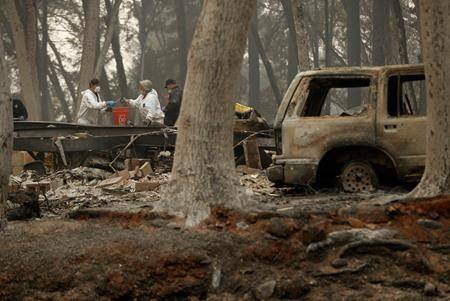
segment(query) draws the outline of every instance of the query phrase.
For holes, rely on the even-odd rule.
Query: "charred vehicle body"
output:
[[[267,170],[267,175],[272,182],[285,185],[338,184],[346,191],[354,192],[373,191],[383,182],[390,183],[396,180],[405,181],[418,181],[424,171],[426,134],[426,98],[424,68],[420,65],[403,65],[367,68],[331,68],[300,73],[291,84],[278,111],[274,125],[277,153],[274,157],[274,165]]]

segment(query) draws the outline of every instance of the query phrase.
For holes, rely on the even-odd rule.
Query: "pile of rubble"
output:
[[[112,203],[137,200],[142,201],[154,201],[159,199],[159,187],[168,181],[168,173],[154,172],[149,161],[132,159],[125,161],[125,169],[114,173],[100,169],[85,167],[80,167],[69,170],[61,170],[49,175],[40,175],[31,171],[27,171],[19,175],[10,177],[10,189],[11,193],[8,204],[9,212],[16,212],[32,205],[22,201],[25,195],[31,195],[35,205],[37,201],[41,210],[31,215],[10,214],[11,219],[20,219],[43,216],[63,216],[82,208],[88,208],[105,207]]]

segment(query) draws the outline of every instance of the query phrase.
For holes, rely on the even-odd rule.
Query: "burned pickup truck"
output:
[[[267,170],[267,175],[273,183],[291,185],[306,185],[314,183],[325,185],[338,185],[346,191],[353,192],[373,191],[381,184],[391,184],[397,181],[418,181],[424,171],[426,135],[426,98],[424,68],[420,65],[403,65],[367,68],[331,68],[300,73],[292,82],[278,111],[274,125],[277,153],[274,157],[274,165]]]

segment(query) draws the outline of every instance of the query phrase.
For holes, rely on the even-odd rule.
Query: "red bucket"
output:
[[[114,121],[114,125],[121,126],[126,126],[128,122],[129,108],[127,107],[119,107],[117,108],[113,108],[112,112],[113,112]]]

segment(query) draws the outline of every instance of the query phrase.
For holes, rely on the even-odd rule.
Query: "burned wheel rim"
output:
[[[345,165],[340,176],[340,182],[344,191],[356,193],[357,192],[372,192],[376,190],[378,185],[377,177],[373,169],[369,163],[361,162],[351,162]]]

